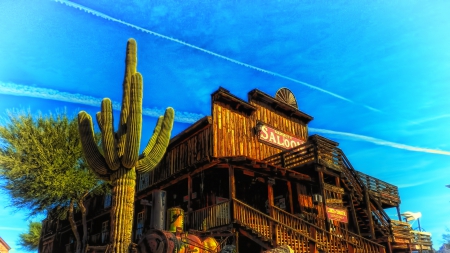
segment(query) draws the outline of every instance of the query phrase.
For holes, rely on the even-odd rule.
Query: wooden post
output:
[[[268,188],[268,200],[269,216],[273,218],[275,218],[274,215],[274,208],[273,210],[274,202],[273,189],[272,184],[269,183],[267,184]],[[272,234],[272,238],[271,238],[274,243],[275,247],[277,246],[277,242],[276,237],[277,239],[277,233],[276,224],[271,220],[270,219],[269,225],[272,229],[273,233]]]
[[[371,238],[373,240],[377,239],[375,237],[375,235],[374,224],[372,216],[372,213],[370,205],[370,201],[369,194],[367,189],[364,189],[364,193],[366,205],[366,209],[368,212],[368,216],[370,228]]]
[[[400,221],[402,221],[401,215],[399,207],[399,205],[396,206],[396,207],[398,215],[399,222]]]
[[[348,253],[355,253],[355,252],[354,248],[352,244],[348,244]]]
[[[234,167],[230,165],[229,166],[229,192],[230,206],[229,211],[230,209],[230,214],[231,222],[234,222],[236,218],[235,215],[236,215],[234,212],[234,205],[236,205],[235,201],[234,200],[236,196],[235,187],[235,182]]]
[[[341,178],[337,177],[335,179],[336,186],[339,187],[340,187],[340,179]]]
[[[235,231],[235,239],[236,253],[239,253],[239,235],[238,231]]]
[[[350,196],[350,203],[351,201],[350,205],[352,213],[352,215],[356,228],[358,236],[359,235],[361,235],[359,226],[358,222],[355,208],[353,202],[354,195],[353,194],[353,189],[352,192],[351,191],[349,198]]]
[[[309,252],[312,253],[318,253],[317,246],[315,242],[313,241],[309,241]],[[310,226],[309,229],[310,237],[314,239],[317,239],[316,235],[316,231],[315,227]]]
[[[188,195],[187,213],[186,212],[187,219],[185,219],[188,223],[186,227],[190,226],[190,216],[192,212],[191,200],[192,196],[192,179],[191,175],[188,175]]]
[[[387,243],[388,249],[388,253],[393,253],[391,243],[389,239],[388,239]]]
[[[319,179],[320,190],[321,192],[323,203],[323,210],[325,211],[325,215],[326,229],[330,232],[331,227],[330,222],[326,213],[326,201],[324,185],[324,176],[322,171],[318,171]]]
[[[290,181],[287,181],[287,185],[289,197],[290,209],[291,214],[294,214],[294,205],[293,200],[292,185]]]
[[[229,168],[229,193],[230,199],[234,199],[236,196],[235,186],[235,182],[234,167],[230,165]]]
[[[299,204],[301,212],[305,211],[304,204],[302,201],[302,196],[301,198],[302,192],[300,190],[300,184],[298,183],[296,183],[296,188],[297,200]],[[309,205],[308,207],[310,207]]]

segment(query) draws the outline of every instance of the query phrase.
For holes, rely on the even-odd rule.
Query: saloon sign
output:
[[[300,145],[305,142],[302,140],[286,134],[279,131],[266,125],[262,125],[261,130],[259,137],[260,140],[274,145],[282,149],[290,149]]]
[[[348,223],[347,214],[347,210],[343,209],[339,209],[328,207],[326,207],[326,211],[328,219],[337,221],[339,222]]]

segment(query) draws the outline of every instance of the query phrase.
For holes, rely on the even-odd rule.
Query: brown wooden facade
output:
[[[234,244],[239,252],[260,252],[286,243],[296,252],[356,252],[367,253],[427,251],[431,249],[431,240],[428,234],[413,231],[406,223],[391,220],[383,209],[390,208],[399,208],[400,200],[397,187],[355,170],[337,143],[320,136],[308,134],[308,125],[312,117],[285,103],[257,90],[249,91],[247,102],[233,95],[225,89],[221,88],[212,94],[211,115],[201,119],[171,140],[166,155],[155,170],[138,176],[135,210],[134,238],[135,242],[150,229],[152,194],[163,189],[166,193],[166,209],[177,208],[184,210],[184,223],[183,230],[200,238],[213,237],[222,245]],[[105,230],[101,220],[108,209],[101,208],[103,214],[90,216],[90,239]],[[50,242],[61,248],[65,243],[56,244],[52,236],[45,235],[42,242],[44,246]],[[91,239],[89,244],[105,248],[108,242],[101,243]],[[68,240],[61,235],[59,241]],[[40,252],[63,252],[53,250]],[[208,250],[202,252],[219,252]],[[54,231],[63,231],[59,228]]]

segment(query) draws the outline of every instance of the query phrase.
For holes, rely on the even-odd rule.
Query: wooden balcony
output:
[[[266,158],[263,160],[275,165],[283,167],[287,169],[294,169],[305,165],[306,164],[314,162],[333,170],[341,172],[343,170],[344,166],[341,155],[341,150],[337,148],[337,143],[331,141],[319,136],[315,135],[310,137],[307,142],[294,148],[287,150]]]
[[[415,230],[411,231],[412,237],[413,250],[431,250],[432,248],[431,233],[427,232],[413,231]]]
[[[155,169],[147,173],[141,174],[138,177],[138,181],[137,186],[139,191],[143,190],[176,174],[181,172],[188,167],[197,165],[208,161],[212,155],[212,145],[211,132],[212,130],[210,117],[206,117],[199,121],[172,139],[167,150],[167,151],[162,160]]]
[[[392,220],[391,222],[393,234],[391,241],[393,244],[393,248],[397,249],[401,249],[422,250],[431,250],[432,248],[431,234],[427,232],[423,232],[412,230],[410,223],[400,221]]]
[[[357,171],[357,176],[358,174],[359,179],[369,191],[370,194],[376,199],[380,201],[382,205],[393,206],[398,206],[400,203],[400,199],[398,191],[398,187],[368,175],[361,172]]]

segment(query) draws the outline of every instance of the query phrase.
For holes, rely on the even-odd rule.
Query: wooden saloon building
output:
[[[193,241],[186,234],[196,238],[199,243],[209,238],[218,247],[198,246],[181,252],[218,252],[226,245],[234,245],[238,253],[260,252],[282,245],[288,245],[296,252],[362,253],[425,252],[431,250],[430,234],[412,230],[408,223],[389,219],[384,209],[396,208],[400,218],[398,187],[355,170],[336,142],[317,135],[308,135],[308,123],[314,118],[298,110],[295,98],[287,88],[280,89],[274,97],[256,89],[249,92],[247,102],[235,96],[225,89],[219,88],[212,96],[212,107],[211,116],[204,117],[171,140],[166,155],[155,170],[138,176],[133,231],[133,239],[137,244],[139,239],[156,228],[184,235],[181,240],[186,244]],[[89,244],[94,248],[109,244],[109,215],[110,197],[95,197],[88,201]],[[74,248],[69,222],[45,220],[43,230],[40,252],[72,252]],[[163,227],[156,225],[155,219],[165,219]]]

